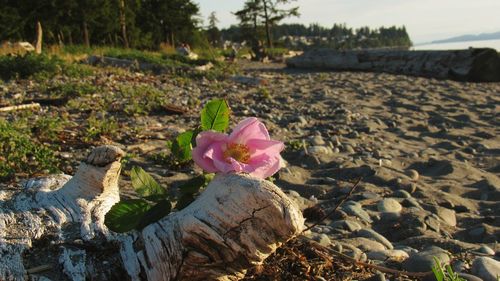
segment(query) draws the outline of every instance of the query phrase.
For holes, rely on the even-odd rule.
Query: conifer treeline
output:
[[[34,41],[36,22],[41,22],[44,33],[44,42],[51,43],[106,45],[127,46],[141,48],[154,48],[162,42],[172,43],[193,40],[196,30],[199,7],[190,0],[33,0],[0,0],[0,41],[7,40],[21,40]]]
[[[327,28],[316,24],[312,24],[308,26],[301,24],[282,24],[273,27],[273,37],[288,46],[307,47],[306,42],[300,38],[307,39],[307,44],[311,44],[314,46],[321,46],[344,50],[344,49],[365,48],[394,47],[400,47],[407,48],[413,45],[406,30],[405,26],[399,27],[394,26],[390,27],[382,27],[374,29],[367,27],[363,27],[356,29],[350,28],[343,24],[334,24],[332,28]],[[245,40],[241,37],[246,33],[241,32],[240,27],[235,25],[227,29],[222,30],[223,37],[228,40]]]

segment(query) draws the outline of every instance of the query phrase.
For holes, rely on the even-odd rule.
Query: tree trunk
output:
[[[86,19],[84,19],[82,24],[83,34],[83,40],[84,44],[86,47],[90,47],[90,41],[88,29],[87,23]]]
[[[268,5],[266,0],[263,0],[264,13],[265,21],[265,28],[266,34],[267,46],[268,48],[272,48],[273,47],[272,44],[271,34],[268,11]]]
[[[175,212],[137,232],[118,234],[109,231],[104,224],[104,217],[114,203],[119,201],[118,177],[120,172],[120,159],[125,153],[114,146],[102,146],[93,150],[77,171],[74,177],[61,175],[30,180],[24,183],[22,189],[3,189],[0,194],[0,273],[0,280],[65,280],[166,280],[237,280],[243,277],[246,269],[260,263],[282,244],[302,231],[304,219],[299,209],[280,189],[270,182],[240,174],[217,175],[195,202],[181,211]]]
[[[125,0],[121,0],[119,1],[120,9],[120,24],[123,42],[125,48],[129,48],[129,44],[127,35],[126,20]]]
[[[42,52],[43,34],[41,23],[38,20],[36,28],[36,36],[35,49],[35,53],[37,54],[41,54]]]
[[[309,51],[300,56],[294,57],[287,60],[288,67],[357,71],[364,71],[383,72],[415,76],[419,76],[443,79],[451,79],[460,81],[483,82],[491,82],[500,81],[500,58],[498,53],[492,49],[471,49],[464,50],[432,51],[414,51],[380,50],[342,51],[338,51],[330,49],[318,49]]]

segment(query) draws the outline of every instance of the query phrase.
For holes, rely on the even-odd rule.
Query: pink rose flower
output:
[[[220,172],[225,173],[236,172],[238,173],[243,172],[259,178],[266,178],[273,175],[280,169],[281,163],[281,158],[280,153],[284,148],[283,142],[271,140],[268,132],[264,124],[260,122],[257,118],[251,117],[242,121],[237,125],[229,136],[225,134],[211,131],[205,131],[200,133],[196,139],[196,146],[192,152],[192,157],[196,164],[206,171],[211,173]]]

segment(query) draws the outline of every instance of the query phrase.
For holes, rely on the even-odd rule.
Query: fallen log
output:
[[[38,109],[40,108],[40,104],[35,102],[34,103],[30,103],[26,104],[17,105],[2,107],[0,108],[0,112],[6,112],[22,110],[27,109]]]
[[[433,78],[475,82],[500,82],[500,55],[493,49],[475,49],[471,48],[465,50],[425,51],[379,50],[338,51],[330,49],[316,49],[308,51],[301,55],[291,58],[286,61],[288,67],[348,71],[366,71],[381,72]]]
[[[61,175],[29,180],[23,184],[21,190],[11,189],[0,190],[0,280],[123,280],[237,280],[243,277],[249,267],[259,264],[282,244],[302,232],[304,220],[298,207],[276,186],[268,181],[241,174],[217,175],[198,199],[181,211],[175,212],[137,232],[119,234],[109,231],[104,224],[104,216],[119,199],[118,181],[121,166],[120,159],[125,153],[114,146],[102,146],[93,150],[86,160],[82,162],[74,176]]]

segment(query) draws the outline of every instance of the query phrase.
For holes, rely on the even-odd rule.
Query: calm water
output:
[[[479,41],[458,42],[450,43],[431,44],[421,45],[417,45],[412,49],[419,50],[437,50],[458,49],[466,49],[470,47],[480,48],[481,47],[486,47],[493,48],[500,52],[500,40],[483,40]]]

